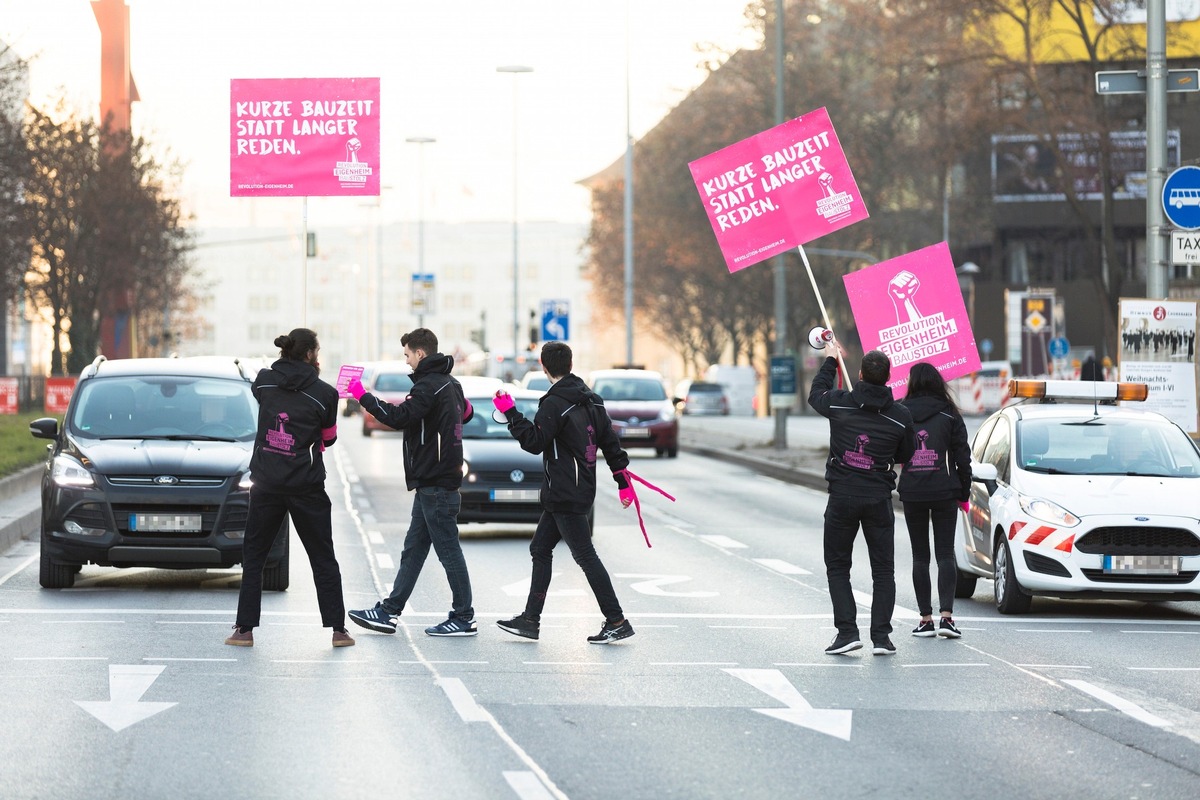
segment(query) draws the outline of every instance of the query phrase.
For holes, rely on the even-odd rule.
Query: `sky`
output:
[[[397,0],[129,0],[132,70],[141,100],[133,106],[133,129],[153,143],[157,152],[185,164],[178,194],[200,227],[285,224],[304,214],[300,198],[229,198],[229,85],[232,78],[380,77],[383,191],[376,211],[374,198],[310,198],[308,223],[348,224],[377,212],[385,222],[422,217],[428,221],[512,220],[515,195],[519,221],[586,222],[590,217],[588,192],[577,183],[621,158],[625,150],[628,63],[628,128],[636,139],[654,126],[703,78],[701,44],[730,50],[755,44],[739,0]],[[70,107],[95,116],[99,98],[99,34],[88,0],[0,0],[0,37],[30,62],[31,102],[52,109],[63,97]],[[532,66],[534,72],[517,75],[497,73],[498,65]],[[433,144],[405,144],[414,135],[436,138]]]

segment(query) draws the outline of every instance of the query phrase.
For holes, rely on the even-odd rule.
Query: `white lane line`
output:
[[[490,717],[476,702],[473,696],[467,689],[462,681],[457,678],[444,678],[438,678],[437,683],[447,696],[455,710],[464,722],[486,722]]]
[[[859,663],[853,663],[841,661],[837,662],[776,662],[772,666],[783,667],[813,667],[862,668],[863,665]]]
[[[735,625],[708,625],[710,629],[752,630],[787,630],[786,626],[757,626]]]
[[[894,605],[893,610],[893,619],[901,618],[920,618],[920,614],[916,611],[905,608],[898,605]],[[862,606],[866,609],[870,609],[872,604],[873,598],[872,594],[854,589],[853,594],[858,604]]]
[[[737,666],[738,662],[650,662],[650,666]]]
[[[395,568],[393,560],[389,553],[382,552],[375,552],[375,558],[380,569],[391,570]]]
[[[523,661],[522,663],[526,665],[541,665],[564,666],[612,666],[611,662],[570,661]]]
[[[125,624],[125,620],[44,620],[40,623],[46,625],[63,624]]]
[[[503,771],[502,774],[505,780],[520,800],[552,800],[553,796],[543,785],[534,773],[527,771]]]
[[[723,535],[704,534],[706,535],[699,535],[697,538],[706,543],[719,548],[726,549],[743,549],[749,547],[743,543]]]
[[[1064,680],[1063,682],[1109,705],[1127,715],[1150,726],[1162,728],[1171,727],[1172,723],[1149,712],[1132,702],[1087,682],[1078,680]]]
[[[1158,671],[1169,672],[1173,671],[1184,672],[1195,672],[1200,671],[1200,667],[1128,667],[1129,670],[1138,671]]]
[[[1133,634],[1146,634],[1169,635],[1200,635],[1200,631],[1169,631],[1147,630],[1121,630],[1120,633]]]
[[[1089,634],[1094,632],[1090,630],[1066,629],[1015,629],[1015,632],[1040,633],[1054,633]]]
[[[180,662],[235,662],[239,659],[233,658],[195,658],[173,657],[143,657],[142,661],[157,661]]]
[[[290,664],[354,664],[371,663],[369,659],[350,660],[352,659],[343,660],[339,658],[337,659],[273,659],[271,663]]]
[[[0,585],[2,585],[10,579],[22,571],[39,558],[39,555],[30,556],[30,557],[11,571],[0,578]]]
[[[1015,666],[1037,669],[1059,669],[1082,670],[1092,669],[1092,666],[1074,665],[1037,664],[1018,664]]]
[[[673,624],[651,624],[639,623],[639,629],[646,628],[677,628],[680,626]],[[544,624],[542,627],[546,627]],[[566,627],[565,625],[560,627]]]
[[[396,663],[410,665],[424,664],[426,663],[433,664],[456,664],[479,665],[487,665],[489,662],[485,660],[429,660],[425,661],[415,660],[401,660]]]
[[[770,558],[753,558],[754,562],[782,574],[797,575],[812,575],[813,573],[803,568],[783,560]]]
[[[156,620],[154,624],[173,625],[226,625],[229,623],[225,620],[164,620]]]
[[[376,530],[367,530],[366,534],[368,541],[372,544],[378,545],[384,543],[384,539],[380,531]]]
[[[107,661],[108,657],[67,657],[14,657],[14,661]]]
[[[907,668],[940,667],[987,667],[992,665],[985,663],[974,662],[954,663],[926,663],[902,664],[901,666]]]

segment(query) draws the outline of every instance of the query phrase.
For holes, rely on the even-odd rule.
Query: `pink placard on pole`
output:
[[[935,366],[946,381],[980,370],[980,359],[948,246],[942,242],[843,276],[843,280],[864,351],[876,349],[886,352],[892,363],[890,385],[897,400],[906,394],[908,374],[914,362],[925,361]]]
[[[689,163],[689,167],[730,272],[737,271],[869,217],[825,107],[806,114]]]
[[[340,398],[348,398],[352,397],[348,391],[348,386],[351,380],[355,378],[360,378],[364,371],[364,367],[355,365],[342,365],[337,376],[336,387]]]
[[[231,79],[230,194],[235,197],[276,196],[378,196],[380,192],[380,78],[299,78],[291,79]]]

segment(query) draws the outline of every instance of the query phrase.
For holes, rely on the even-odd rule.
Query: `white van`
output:
[[[756,416],[758,412],[758,374],[754,367],[747,365],[714,364],[708,367],[705,373],[705,381],[719,384],[724,387],[729,399],[729,415]]]

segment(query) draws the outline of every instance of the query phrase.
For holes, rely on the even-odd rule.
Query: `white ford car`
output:
[[[1149,600],[1200,600],[1200,450],[1185,431],[1161,414],[1116,402],[1146,399],[1145,384],[1080,381],[1012,381],[1012,397],[1024,399],[993,414],[978,429],[972,444],[973,480],[969,513],[960,514],[955,546],[958,575],[956,597],[970,597],[980,576],[994,579],[997,609],[1005,615],[1028,612],[1034,595],[1081,599],[1101,597]]]

